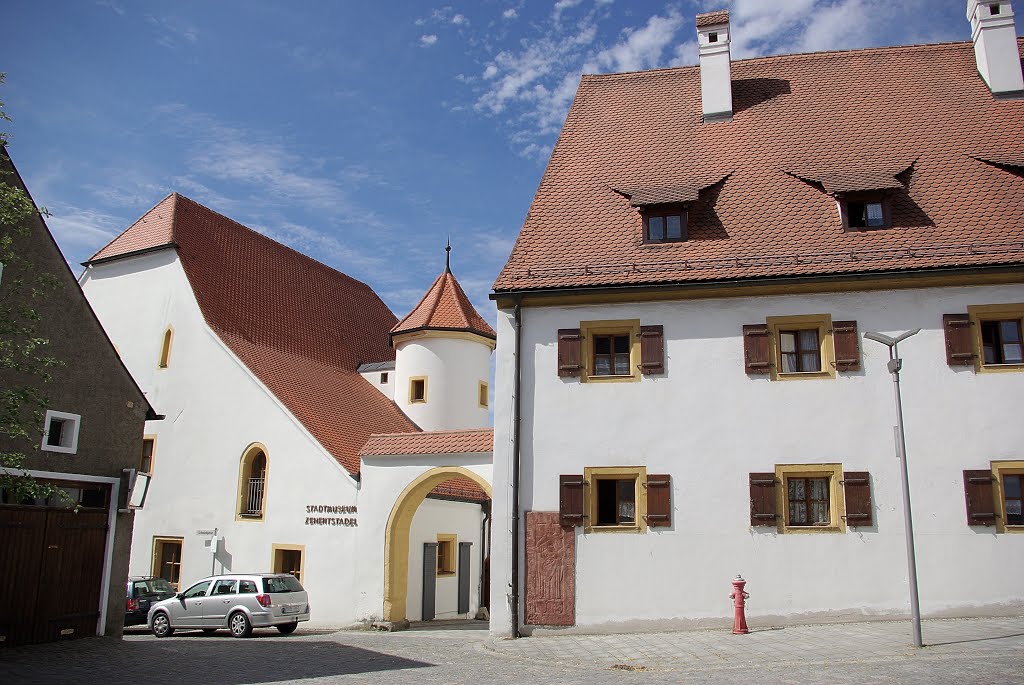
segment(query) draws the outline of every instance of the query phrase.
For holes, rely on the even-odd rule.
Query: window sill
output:
[[[592,526],[585,529],[584,533],[637,533],[641,532],[641,527],[638,525],[621,525],[617,526]]]
[[[630,374],[614,375],[608,374],[610,375],[587,375],[584,380],[588,383],[599,383],[622,382],[635,382],[639,381],[638,375]]]
[[[257,521],[262,521],[264,517],[263,518],[263,514],[238,513],[238,520]]]
[[[780,532],[787,534],[792,533],[802,534],[805,533],[813,534],[826,533],[842,533],[846,532],[841,527],[829,525],[830,526],[796,526],[784,525]]]
[[[1010,363],[1006,364],[982,364],[978,365],[978,371],[983,373],[1019,372],[1024,371],[1024,363]]]
[[[799,380],[822,379],[835,379],[835,374],[829,371],[817,371],[815,372],[779,372],[775,374],[775,380]]]
[[[450,577],[454,577],[457,575],[455,571],[450,571],[452,572],[438,572],[435,576],[439,578]]]
[[[54,445],[44,445],[40,447],[40,451],[57,453],[68,454],[77,454],[77,448],[66,447]]]

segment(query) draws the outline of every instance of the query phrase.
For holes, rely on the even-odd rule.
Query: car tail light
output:
[[[126,611],[131,612],[137,611],[139,608],[139,599],[134,599],[128,598],[126,601]]]
[[[271,607],[271,596],[268,594],[259,594],[256,598],[260,605],[266,608]]]

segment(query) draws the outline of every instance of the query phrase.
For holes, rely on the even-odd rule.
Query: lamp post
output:
[[[865,338],[878,342],[888,347],[890,359],[887,364],[888,371],[892,374],[895,392],[896,414],[896,439],[898,454],[901,465],[901,475],[903,495],[906,544],[914,646],[918,648],[923,647],[917,581],[916,560],[909,485],[899,374],[902,366],[902,360],[898,355],[898,343],[920,332],[921,328],[902,333],[894,338],[879,333],[869,332],[864,333]]]

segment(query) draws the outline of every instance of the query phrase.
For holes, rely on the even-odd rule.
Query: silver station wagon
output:
[[[293,633],[299,622],[310,620],[310,609],[307,593],[296,578],[289,574],[228,574],[208,577],[196,583],[176,596],[153,604],[148,612],[148,625],[155,637],[168,637],[177,629],[200,629],[208,633],[227,628],[233,636],[241,638],[250,636],[253,628],[274,626],[283,634]]]

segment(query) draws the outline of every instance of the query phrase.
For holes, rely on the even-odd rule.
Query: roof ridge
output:
[[[902,45],[882,46],[790,53],[774,55],[764,55],[732,60],[731,65],[744,64],[749,64],[767,61],[797,60],[812,57],[819,57],[890,51],[923,51],[931,49],[942,49],[958,46],[972,45],[972,41],[948,41],[937,43],[917,43]],[[657,73],[678,72],[693,70],[699,70],[699,64],[687,64],[631,71],[587,74],[581,74],[581,80],[602,80],[620,78],[635,78]],[[1024,41],[1024,37],[1018,37],[1018,42]]]

